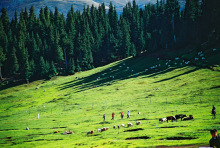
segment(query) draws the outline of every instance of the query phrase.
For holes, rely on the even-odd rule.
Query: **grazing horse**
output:
[[[166,118],[167,120],[167,124],[169,119],[170,120],[173,122],[173,120],[176,120],[176,117],[174,116],[167,116]]]
[[[216,118],[216,110],[214,109],[212,109],[212,113],[214,118]]]
[[[176,122],[178,118],[179,120],[181,117],[181,122],[183,118],[188,116],[184,115],[186,114],[177,114],[179,115],[175,115],[176,119]]]

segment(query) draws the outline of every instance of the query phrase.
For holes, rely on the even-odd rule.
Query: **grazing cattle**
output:
[[[130,127],[134,125],[131,123],[126,124],[129,126],[127,127]]]
[[[166,122],[167,120],[167,118],[161,118],[160,117],[159,122]]]
[[[62,135],[71,134],[74,132],[70,131],[66,131],[62,133],[64,134]],[[88,133],[87,132],[87,134],[88,134]]]
[[[101,132],[101,129],[97,129],[97,132]]]
[[[119,128],[117,129],[120,129],[120,125],[116,126]]]
[[[29,130],[29,127],[26,127],[26,130]]]
[[[193,115],[189,115],[189,117],[184,118],[183,121],[187,120],[191,120],[194,119]]]
[[[138,114],[141,114],[141,112],[138,112]]]
[[[116,125],[114,125],[113,128],[116,129]]]
[[[125,127],[125,125],[123,124],[120,125],[123,127]]]
[[[60,131],[54,131],[54,133],[58,133]]]
[[[87,135],[90,134],[94,134],[94,133],[93,129],[92,131],[88,131],[87,134]]]
[[[101,127],[101,132],[106,131],[110,128],[108,127],[103,127],[102,129]]]
[[[169,119],[170,120],[173,122],[173,120],[176,120],[176,117],[174,116],[167,116],[166,118],[168,123]]]
[[[186,114],[177,114],[179,115],[175,115],[176,119],[177,121],[177,119],[181,119],[181,122],[183,118],[188,116],[184,115]]]
[[[141,121],[136,121],[136,125],[140,125],[141,123]]]

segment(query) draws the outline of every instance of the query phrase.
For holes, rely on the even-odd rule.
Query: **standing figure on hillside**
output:
[[[105,113],[103,116],[103,121],[105,121]]]
[[[215,119],[216,117],[216,109],[214,105],[213,104],[212,113],[214,117]]]
[[[115,113],[113,111],[112,115],[112,119],[110,120],[114,120],[114,117]]]
[[[123,119],[124,113],[123,115],[123,110],[121,113],[121,119]]]
[[[130,120],[130,113],[128,109],[127,116],[127,120],[129,118]]]
[[[212,136],[212,140],[211,138],[209,142],[210,146],[210,147],[219,148],[220,148],[220,137],[218,136],[217,135],[217,130],[215,129],[211,130],[210,132]]]

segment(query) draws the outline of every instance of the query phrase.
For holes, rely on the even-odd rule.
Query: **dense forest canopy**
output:
[[[135,1],[127,3],[123,10],[122,14],[118,16],[115,6],[111,3],[107,12],[104,3],[98,7],[92,6],[85,6],[83,12],[75,11],[72,6],[66,17],[60,13],[56,7],[54,12],[50,11],[48,7],[41,8],[39,16],[36,16],[33,5],[30,10],[24,9],[19,15],[15,10],[14,18],[10,21],[8,17],[6,7],[1,10],[2,14],[0,20],[0,77],[13,77],[17,79],[30,80],[34,80],[46,78],[50,78],[58,74],[73,74],[80,71],[87,70],[124,58],[131,56],[138,56],[144,52],[151,53],[163,49],[179,49],[189,45],[199,45],[205,42],[212,44],[219,42],[220,28],[220,0],[202,0],[202,3],[197,0],[186,0],[185,8],[180,11],[180,7],[177,0],[157,0],[156,5],[148,4],[143,8],[139,8]]]

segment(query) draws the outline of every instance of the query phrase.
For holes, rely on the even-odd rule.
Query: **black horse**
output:
[[[216,117],[216,110],[214,109],[212,109],[212,114],[215,119]]]

